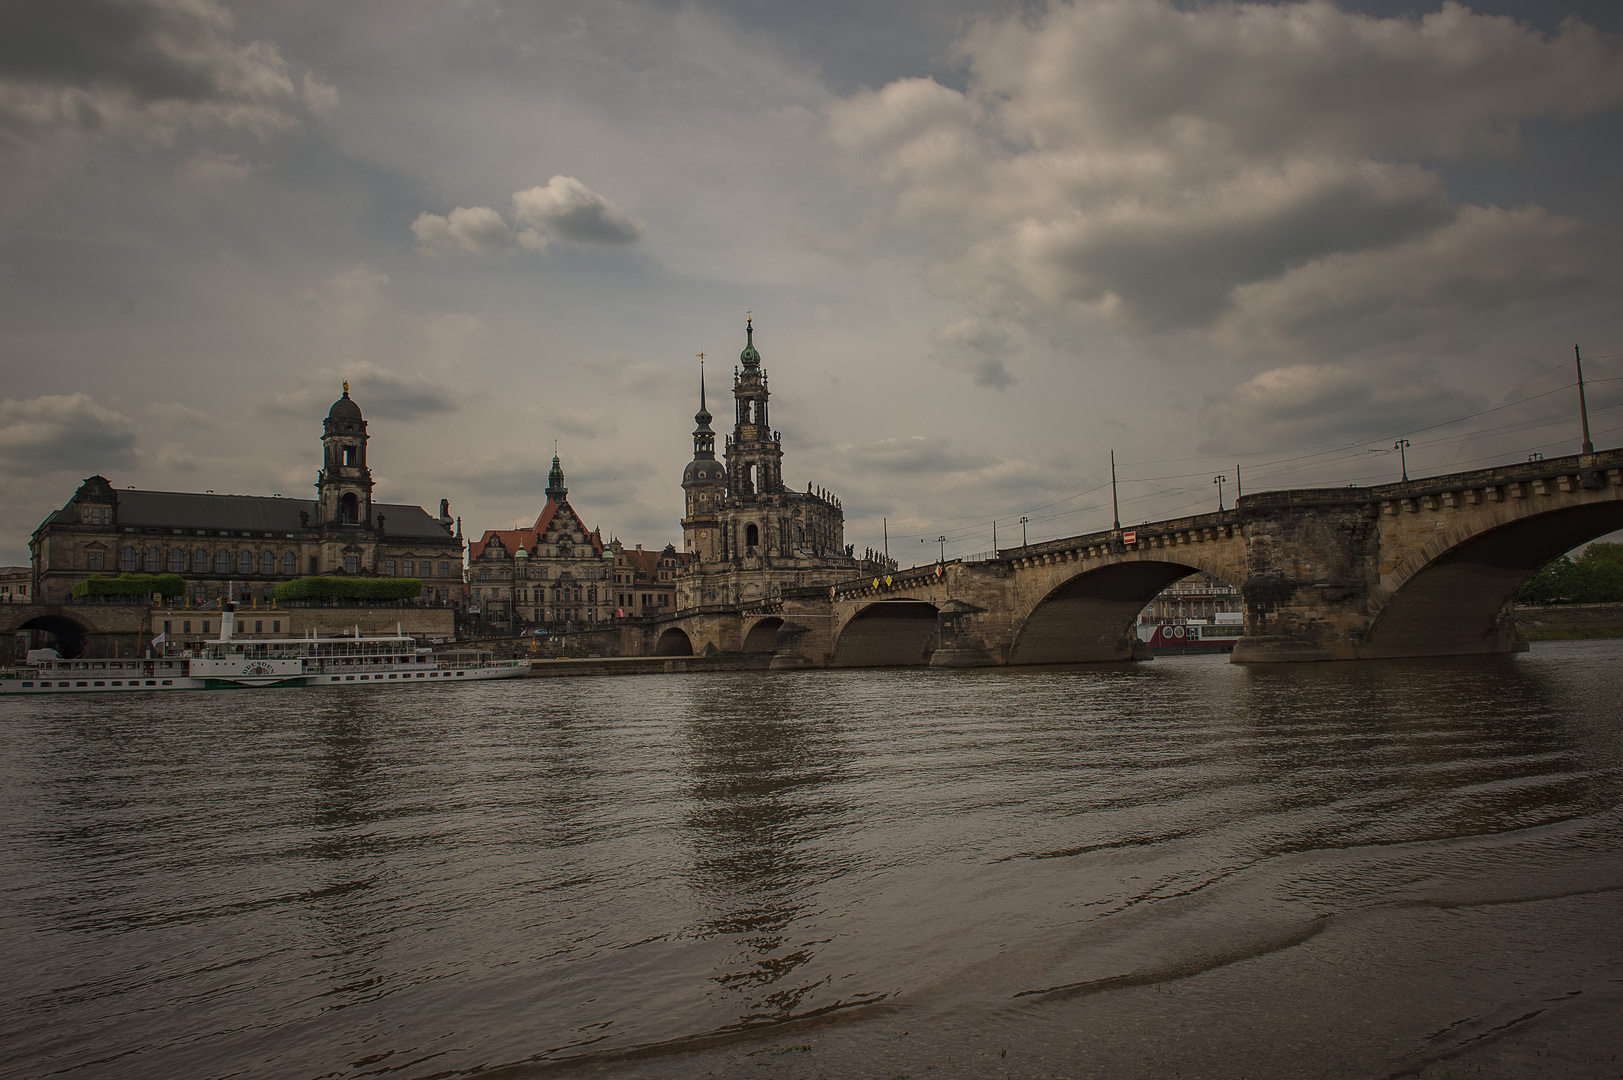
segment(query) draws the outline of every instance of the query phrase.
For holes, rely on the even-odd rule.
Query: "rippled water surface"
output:
[[[1518,658],[1244,669],[1212,656],[1117,667],[974,671],[846,671],[538,680],[418,690],[281,690],[0,701],[0,918],[8,969],[0,994],[0,1072],[32,1076],[425,1077],[614,1052],[847,1010],[854,1029],[901,1008],[917,1018],[1075,1007],[1075,1001],[1219,969],[1244,980],[1245,963],[1402,908],[1438,913],[1549,896],[1606,896],[1623,887],[1623,643],[1546,644]],[[1623,977],[1602,944],[1549,977]],[[1543,955],[1537,912],[1510,924]],[[1431,934],[1415,921],[1369,935]]]

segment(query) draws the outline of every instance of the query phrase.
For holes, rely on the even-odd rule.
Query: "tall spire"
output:
[[[700,409],[695,415],[696,428],[693,433],[695,459],[714,459],[714,433],[709,424],[713,418],[706,405],[704,374],[704,353],[699,353],[698,357],[701,361],[701,398]]]
[[[564,485],[564,476],[559,457],[556,453],[552,460],[551,469],[548,476],[548,485],[545,492],[550,501],[562,501],[567,495],[567,489]]]
[[[746,347],[741,351],[740,359],[746,370],[751,371],[757,370],[761,362],[761,356],[753,344],[753,324],[752,315],[747,317],[746,324],[747,342]]]
[[[701,402],[699,412],[695,414],[695,420],[702,427],[708,428],[709,422],[713,417],[708,411],[706,404],[704,366],[705,354],[702,352],[697,355],[701,362]]]

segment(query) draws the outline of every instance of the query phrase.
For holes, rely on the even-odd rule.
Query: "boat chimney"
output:
[[[235,604],[229,600],[222,600],[221,607],[221,624],[219,642],[231,642],[234,628],[234,622]]]

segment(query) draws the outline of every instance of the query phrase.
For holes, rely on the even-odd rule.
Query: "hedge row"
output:
[[[178,597],[185,593],[185,579],[177,574],[152,575],[148,574],[124,573],[115,578],[93,576],[75,585],[72,590],[72,596],[79,599],[88,596],[146,596],[157,593],[167,597]]]
[[[422,595],[423,588],[421,580],[416,578],[349,578],[320,576],[300,578],[274,586],[272,597],[278,601],[314,599],[352,599],[380,601],[415,599]]]

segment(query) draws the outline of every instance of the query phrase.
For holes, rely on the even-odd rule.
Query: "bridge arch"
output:
[[[936,645],[938,608],[934,603],[910,598],[889,598],[870,603],[856,611],[841,630],[835,645],[831,666],[840,667],[920,666],[926,665]]]
[[[38,631],[51,635],[54,647],[63,658],[77,658],[85,655],[85,646],[88,629],[73,619],[61,614],[47,614],[28,619],[15,628],[19,631]]]
[[[692,640],[684,629],[672,626],[666,629],[660,634],[655,644],[654,656],[690,656],[694,654]]]
[[[1139,650],[1135,627],[1139,613],[1166,587],[1194,573],[1204,572],[1229,582],[1230,571],[1205,564],[1205,560],[1177,560],[1147,556],[1094,567],[1065,579],[1043,596],[1017,625],[1008,662],[1012,665],[1101,662],[1132,659]]]
[[[1509,647],[1513,626],[1501,614],[1518,587],[1545,564],[1577,546],[1623,528],[1623,501],[1609,501],[1526,514],[1482,528],[1461,527],[1441,531],[1392,569],[1371,599],[1380,607],[1359,645],[1360,658],[1464,654],[1501,651]]]
[[[778,649],[778,632],[785,622],[782,618],[775,616],[759,619],[744,636],[742,651],[746,653],[776,653]]]

